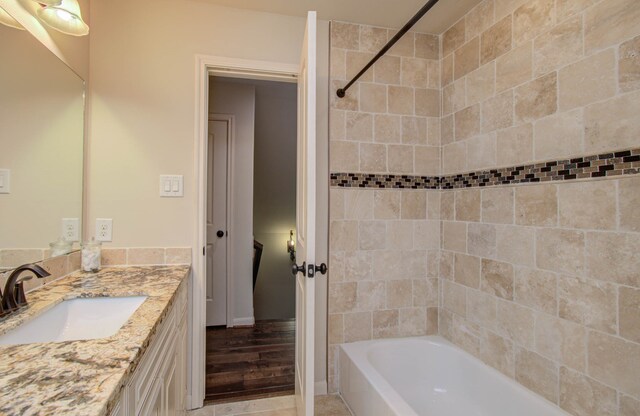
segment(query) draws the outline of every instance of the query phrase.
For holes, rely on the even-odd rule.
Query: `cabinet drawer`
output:
[[[141,407],[153,385],[159,371],[161,367],[160,363],[166,354],[167,349],[170,349],[175,334],[176,320],[176,308],[174,307],[168,314],[157,333],[158,334],[152,341],[139,366],[135,372],[129,385],[131,397],[134,403],[134,413],[138,414]]]

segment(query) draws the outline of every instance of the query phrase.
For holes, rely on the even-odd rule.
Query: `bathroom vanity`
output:
[[[185,413],[186,382],[188,277],[190,272],[189,266],[129,266],[106,268],[97,273],[77,272],[28,294],[29,306],[0,322],[0,415],[59,415],[63,414],[84,415],[179,415]],[[74,340],[19,344],[19,337],[10,338],[21,326],[30,324],[37,319],[47,318],[56,307],[73,300],[88,301],[110,299],[117,303],[121,299],[146,297],[112,336],[96,338],[96,332],[89,329],[71,336]],[[100,315],[108,317],[110,312],[103,309]],[[115,306],[113,313],[117,315],[119,307]],[[69,306],[70,316],[75,307]]]

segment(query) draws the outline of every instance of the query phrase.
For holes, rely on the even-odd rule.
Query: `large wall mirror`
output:
[[[82,236],[84,113],[84,81],[26,30],[20,30],[0,24],[0,270],[7,270],[25,263],[40,261],[63,252],[61,243],[52,250],[50,244],[65,236],[70,240],[79,240]],[[70,249],[79,249],[76,241]]]

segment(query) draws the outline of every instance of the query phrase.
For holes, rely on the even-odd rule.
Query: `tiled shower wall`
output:
[[[637,415],[640,411],[640,261],[640,176],[611,176],[639,171],[635,152],[620,154],[616,166],[585,167],[587,180],[574,180],[574,165],[548,183],[492,186],[462,190],[424,191],[332,188],[332,204],[343,196],[343,202],[332,206],[330,300],[330,344],[352,341],[352,329],[345,327],[346,317],[374,296],[375,291],[342,291],[341,281],[357,280],[355,273],[342,265],[353,260],[343,238],[351,238],[350,247],[359,249],[374,240],[389,242],[389,222],[376,233],[361,231],[363,226],[384,221],[375,217],[378,195],[426,192],[426,222],[443,229],[440,250],[427,251],[427,283],[437,269],[440,279],[439,333],[575,415]],[[640,147],[640,11],[636,0],[568,1],[485,0],[441,36],[442,60],[441,174],[446,175],[590,155]],[[356,145],[349,143],[347,113],[362,112],[363,98],[359,90],[349,101],[332,103],[331,172],[396,172],[390,169],[370,169],[362,144],[376,143],[376,128]],[[332,73],[340,74],[340,56],[349,54],[345,46],[335,51],[337,42],[349,38],[354,51],[372,29],[353,25],[334,26],[332,36]],[[345,201],[349,193],[373,194],[373,221],[355,217]],[[379,302],[358,328],[372,328],[355,339],[395,336],[375,329],[373,318],[387,309]],[[423,168],[414,153],[413,170],[404,174],[437,175],[435,163]],[[375,272],[387,264],[374,250],[369,264]],[[337,381],[330,360],[330,385],[335,388]],[[431,138],[429,126],[438,122],[427,119],[427,139]],[[429,203],[440,198],[440,212]],[[352,299],[348,305],[356,309],[343,309],[345,297]],[[425,235],[415,227],[413,237]],[[432,262],[440,256],[439,270]]]
[[[329,389],[334,392],[337,388],[336,355],[337,344],[375,338],[420,335],[437,332],[438,292],[438,259],[440,227],[439,216],[440,204],[439,191],[403,189],[385,190],[332,188],[330,214],[329,341]],[[356,84],[348,91],[345,99],[337,99],[334,92],[366,64],[394,33],[388,29],[333,22],[331,30],[331,63],[332,93],[330,123],[331,135],[330,150],[331,172],[358,172],[388,174],[438,175],[440,171],[440,94],[439,39],[435,36],[409,33]]]
[[[638,415],[640,406],[640,176],[631,175],[606,179],[568,180],[537,184],[506,185],[446,191],[442,195],[442,225],[440,334],[574,415]],[[570,158],[640,147],[640,5],[637,0],[567,1],[542,0],[526,1],[485,0],[442,35],[443,96],[442,141],[444,174]],[[637,162],[627,162],[609,173],[637,172]],[[596,167],[596,176],[610,172]]]

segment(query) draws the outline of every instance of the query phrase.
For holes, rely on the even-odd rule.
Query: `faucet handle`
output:
[[[28,280],[32,277],[28,277],[30,278],[23,279],[16,284],[14,296],[18,307],[19,307],[23,306],[27,304],[27,302],[24,290],[24,280]]]

